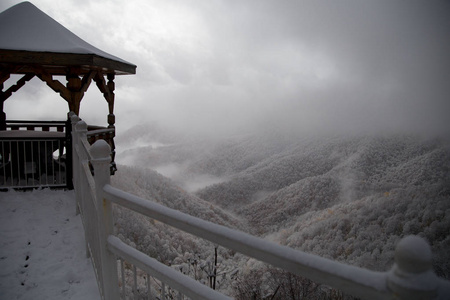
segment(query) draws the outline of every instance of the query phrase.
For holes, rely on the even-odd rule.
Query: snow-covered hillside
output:
[[[122,167],[114,179],[129,185],[131,190],[143,196],[149,196],[191,214],[253,233],[297,249],[376,270],[387,270],[392,265],[394,247],[401,237],[411,234],[422,236],[431,244],[434,255],[434,268],[439,275],[450,279],[450,157],[450,149],[448,141],[440,139],[429,139],[408,135],[293,137],[271,134],[272,135],[236,136],[220,140],[204,140],[184,138],[182,143],[171,143],[161,147],[142,147],[121,154],[132,165],[139,165],[140,169],[133,167]],[[147,169],[163,170],[174,156],[176,164],[171,163],[170,180]],[[193,193],[186,192],[195,178],[207,178]],[[240,257],[231,259],[241,265],[249,262]],[[208,178],[216,178],[212,185]]]

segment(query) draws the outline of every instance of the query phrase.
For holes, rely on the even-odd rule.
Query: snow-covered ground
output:
[[[30,192],[0,192],[0,299],[32,299],[36,300],[65,299],[100,299],[94,272],[90,260],[86,258],[83,227],[80,217],[75,214],[75,201],[73,192],[41,190]]]

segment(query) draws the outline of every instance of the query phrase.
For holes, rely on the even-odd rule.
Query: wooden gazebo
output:
[[[78,115],[81,101],[90,84],[94,81],[106,100],[109,111],[107,118],[108,128],[114,130],[115,119],[114,110],[114,83],[115,75],[136,74],[136,66],[97,48],[84,41],[29,2],[22,2],[0,13],[0,104],[1,108],[0,117],[0,131],[8,130],[6,115],[4,111],[4,102],[27,82],[36,76],[62,97],[68,104],[68,110]],[[17,74],[23,76],[14,84],[4,91],[4,82],[10,78],[11,74]]]

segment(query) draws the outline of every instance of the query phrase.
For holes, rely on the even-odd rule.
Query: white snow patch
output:
[[[75,213],[75,201],[73,192],[40,190],[31,192],[18,192],[12,191],[0,193],[0,294],[2,299],[84,299],[100,299],[99,293],[93,269],[90,260],[86,257],[84,235],[81,219]]]

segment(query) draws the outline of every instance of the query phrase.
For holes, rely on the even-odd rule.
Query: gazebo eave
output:
[[[50,75],[67,75],[69,67],[72,73],[74,72],[78,75],[82,75],[86,74],[92,70],[100,70],[106,74],[124,75],[129,74],[136,74],[136,66],[132,64],[128,64],[123,62],[102,57],[98,55],[94,54],[61,53],[47,52],[41,52],[17,50],[0,49],[0,64],[2,69],[13,66],[17,66],[12,74],[20,74],[33,73],[30,66],[38,65],[44,67]]]

